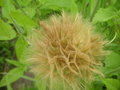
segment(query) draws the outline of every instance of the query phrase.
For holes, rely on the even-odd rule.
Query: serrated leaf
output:
[[[115,79],[104,79],[103,82],[106,86],[107,88],[107,90],[120,90],[120,81]]]
[[[0,87],[2,87],[12,83],[13,82],[19,79],[23,74],[26,69],[25,67],[18,67],[20,68],[16,68],[11,70],[4,76],[0,82]]]
[[[0,40],[10,40],[16,37],[16,33],[10,25],[4,22],[0,19]]]
[[[117,13],[115,8],[113,7],[110,7],[106,8],[102,8],[98,10],[93,19],[93,23],[102,22],[103,22],[107,21],[115,17]]]

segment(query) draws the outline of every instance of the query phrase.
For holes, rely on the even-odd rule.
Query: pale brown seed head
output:
[[[100,35],[94,33],[93,26],[88,22],[82,19],[82,17],[78,15],[77,14],[75,18],[73,18],[67,14],[63,13],[62,16],[52,16],[50,19],[49,23],[46,21],[40,22],[41,30],[37,30],[33,31],[33,32],[30,39],[30,44],[29,51],[30,53],[28,57],[28,61],[32,64],[31,67],[31,71],[45,80],[48,80],[50,84],[50,86],[49,86],[51,90],[58,90],[54,88],[54,84],[56,83],[60,83],[64,86],[64,90],[68,90],[69,86],[70,87],[74,90],[80,90],[85,87],[84,86],[84,82],[93,79],[95,73],[98,74],[103,74],[97,69],[101,64],[101,57],[105,56],[106,51],[104,50],[103,49],[105,42]]]

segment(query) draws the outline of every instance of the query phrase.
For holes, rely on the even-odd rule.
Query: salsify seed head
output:
[[[98,67],[102,65],[101,60],[102,57],[105,56],[107,51],[103,50],[105,42],[101,36],[97,34],[93,33],[95,32],[93,27],[90,23],[85,20],[78,14],[74,17],[71,16],[63,12],[61,16],[51,16],[49,21],[44,21],[40,22],[41,29],[39,30],[33,30],[29,41],[30,41],[28,60],[29,63],[30,61],[31,67],[31,71],[36,75],[40,77],[43,81],[46,80],[48,84],[45,86],[48,87],[52,90],[60,90],[55,88],[57,82],[57,87],[60,86],[58,85],[63,86],[63,90],[81,90],[85,88],[85,82],[89,82],[88,81],[93,79],[95,74],[101,75],[102,74],[99,70]]]

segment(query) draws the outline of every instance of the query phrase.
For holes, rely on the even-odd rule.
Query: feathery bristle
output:
[[[94,74],[103,74],[96,68],[101,65],[101,57],[105,56],[106,51],[104,50],[103,49],[105,42],[100,35],[94,33],[93,26],[88,22],[82,19],[82,18],[78,13],[74,19],[73,17],[63,12],[62,16],[53,16],[51,17],[49,22],[45,21],[39,23],[42,28],[41,30],[34,30],[30,39],[30,43],[29,52],[32,54],[29,54],[28,59],[31,64],[31,71],[42,78],[49,81],[48,83],[51,85],[47,86],[52,90],[58,90],[56,89],[55,89],[54,85],[56,82],[59,86],[61,82],[63,86],[63,90],[69,90],[66,88],[71,88],[71,90],[81,90],[85,88],[85,86],[84,82],[91,80],[94,78]]]

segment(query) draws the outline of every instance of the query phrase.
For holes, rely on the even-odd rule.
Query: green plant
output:
[[[28,66],[29,66],[26,62],[26,49],[27,49],[29,45],[29,41],[28,39],[32,29],[39,29],[39,21],[46,19],[48,19],[52,15],[61,15],[61,11],[65,11],[68,12],[74,16],[77,13],[81,13],[83,17],[91,22],[95,27],[96,32],[100,33],[105,39],[109,40],[109,44],[104,48],[111,51],[110,55],[103,58],[103,62],[104,66],[101,69],[105,76],[104,78],[96,77],[94,81],[89,84],[88,85],[88,90],[119,90],[120,88],[120,59],[119,61],[120,55],[120,29],[119,31],[120,25],[120,4],[119,6],[120,1],[118,0],[0,0],[0,80],[1,78],[0,85],[0,89],[7,88],[7,90],[13,90],[13,86],[12,84],[16,81],[22,78],[26,80],[32,81],[32,85],[27,84],[27,87],[23,81],[23,85],[20,90],[47,90],[46,86],[46,82],[41,80],[41,79],[36,76],[34,77],[30,77],[29,75],[25,75],[25,72],[28,72]],[[62,90],[62,87],[58,90]]]

